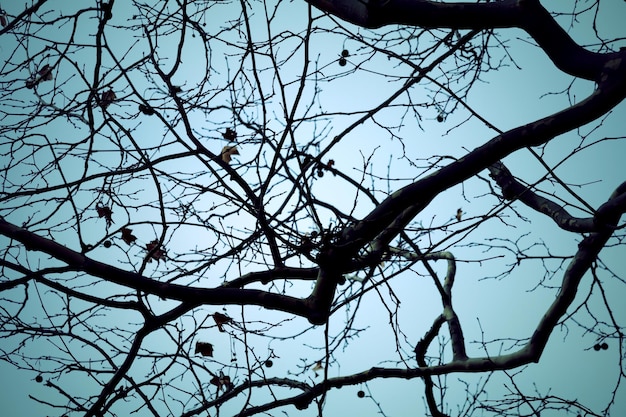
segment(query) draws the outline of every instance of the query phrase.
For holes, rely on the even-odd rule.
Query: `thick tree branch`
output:
[[[593,218],[577,218],[568,213],[562,206],[534,192],[528,187],[516,180],[506,166],[502,162],[497,162],[489,167],[490,175],[502,189],[503,197],[509,200],[519,200],[527,206],[552,218],[557,225],[561,228],[568,231],[581,233],[597,231],[597,228]]]
[[[584,125],[600,117],[621,102],[626,95],[626,49],[620,57],[608,62],[600,83],[594,92],[585,100],[552,115],[502,133],[458,160],[444,167],[427,177],[398,190],[376,207],[361,221],[344,231],[340,244],[344,253],[355,255],[367,242],[373,241],[381,232],[385,234],[385,243],[389,243],[432,199],[442,191],[467,179],[519,149],[530,146],[535,146],[545,143],[559,135]]]
[[[137,358],[140,349],[146,337],[152,332],[167,323],[178,318],[197,306],[190,303],[183,303],[161,315],[148,317],[142,328],[138,330],[125,358],[122,364],[116,369],[114,374],[105,386],[104,386],[97,399],[85,413],[85,417],[99,417],[108,411],[105,407],[106,399],[113,393],[115,389],[125,376]]]
[[[319,312],[311,308],[306,300],[259,290],[232,288],[199,288],[155,281],[140,274],[123,270],[89,258],[58,243],[40,236],[7,222],[4,218],[0,217],[0,234],[20,242],[29,250],[41,251],[60,261],[64,262],[74,269],[122,286],[166,298],[196,304],[223,305],[231,304],[240,305],[256,305],[271,309],[289,312],[308,319],[314,318],[318,320]]]
[[[49,0],[39,0],[32,6],[27,8],[13,19],[7,23],[6,27],[0,27],[0,35],[10,31],[19,23],[23,21],[26,17],[31,15],[35,13],[40,9],[42,5],[46,3]]]
[[[8,42],[3,66],[0,153],[6,160],[0,168],[0,275],[0,336],[8,339],[2,361],[33,377],[47,391],[34,404],[93,417],[133,410],[156,416],[296,414],[295,409],[316,408],[306,414],[332,412],[326,399],[331,390],[347,403],[360,383],[411,380],[424,388],[426,414],[444,417],[447,410],[501,414],[524,409],[534,415],[551,408],[575,415],[582,401],[534,392],[511,376],[548,359],[561,325],[578,326],[597,349],[624,336],[610,294],[623,289],[613,250],[625,244],[626,182],[599,207],[585,200],[599,184],[576,180],[582,191],[576,193],[531,147],[552,144],[569,157],[595,151],[622,152],[623,140],[614,130],[626,91],[626,49],[610,53],[622,40],[604,14],[622,9],[597,3],[562,14],[542,0],[308,0],[304,2],[123,2],[108,0],[68,3],[59,12],[48,0],[29,0],[27,6],[1,2],[0,33]],[[536,259],[537,291],[549,294],[527,332],[507,339],[465,328],[455,278],[467,263],[486,276],[525,274],[519,259]],[[510,114],[511,131],[502,132],[471,102],[476,83],[487,82],[506,107],[508,87],[517,81],[506,65],[533,66],[509,41],[519,34],[550,59],[547,71],[571,74],[576,80],[557,96],[567,108],[528,124],[523,114]],[[546,214],[578,248],[561,257],[541,239],[544,231],[525,221],[523,211]],[[519,152],[532,152],[546,170],[535,185],[517,178],[499,161],[515,160]],[[460,130],[483,124],[492,134],[466,139]],[[514,385],[505,397],[494,398],[488,386],[503,382]],[[462,392],[452,388],[452,379],[475,380],[482,373],[485,383],[468,384]],[[384,415],[387,399],[366,387],[367,394]],[[483,341],[484,351],[467,354],[466,337]],[[491,318],[508,313],[495,304],[476,313]],[[621,393],[623,378],[614,382],[606,413]],[[554,196],[542,192],[538,184],[547,179],[558,183]],[[540,284],[556,268],[563,274],[551,288]],[[449,140],[422,142],[423,135],[442,131]],[[429,291],[441,297],[439,307],[422,303]],[[362,345],[361,335],[375,336],[374,347]],[[475,287],[488,299],[506,295]],[[586,212],[574,218],[569,199]],[[571,144],[569,151],[556,145],[558,135]],[[425,324],[421,340],[410,332]],[[546,88],[531,80],[527,88]],[[589,169],[605,161],[588,160]],[[500,221],[497,231],[485,226]],[[236,148],[239,157],[226,158]]]
[[[416,359],[419,367],[424,368],[428,366],[425,358],[428,348],[432,342],[439,333],[441,327],[446,320],[442,314],[435,319],[432,326],[421,340],[417,344],[415,348]],[[434,392],[435,385],[432,380],[431,376],[424,376],[423,379],[425,386],[425,390],[426,402],[433,417],[449,417],[442,413],[438,408]]]
[[[576,44],[541,5],[538,0],[507,0],[485,3],[471,3],[467,2],[451,3],[422,0],[375,0],[365,1],[343,0],[306,0],[319,9],[362,27],[371,28],[378,28],[386,25],[397,24],[427,28],[443,28],[485,30],[499,28],[519,28],[527,32],[545,52],[559,69],[571,75],[594,81],[598,80],[607,61],[615,58],[615,54],[599,54],[588,51]]]
[[[626,207],[623,203],[626,201],[624,192],[626,187],[623,183],[612,195],[607,203],[618,202],[614,207],[620,208],[608,210],[602,220],[605,227],[600,232],[591,234],[582,240],[574,257],[564,274],[563,281],[556,299],[546,312],[534,333],[528,345],[537,362],[547,343],[549,337],[559,321],[566,313],[567,309],[574,300],[580,282],[585,274],[596,260],[600,252],[604,247],[611,236],[621,216],[625,211]]]
[[[598,208],[594,217],[594,222],[600,230],[607,230],[612,231],[617,223],[616,216],[617,218],[626,212],[626,182],[623,182],[614,192],[609,200]]]
[[[248,273],[240,277],[227,282],[222,285],[222,287],[229,288],[241,288],[252,283],[260,282],[263,284],[268,284],[273,281],[281,279],[285,280],[289,279],[310,280],[317,279],[319,272],[319,268],[305,268],[279,267],[270,270],[253,272]]]
[[[307,405],[315,398],[329,389],[366,382],[376,378],[421,378],[458,372],[484,372],[516,368],[520,366],[539,361],[548,341],[558,322],[566,313],[574,299],[580,282],[606,244],[624,211],[626,184],[622,184],[612,195],[607,203],[612,209],[606,212],[604,223],[611,226],[600,232],[591,234],[580,243],[578,251],[565,272],[559,293],[540,321],[528,343],[516,352],[509,354],[478,358],[461,359],[435,366],[423,366],[413,369],[381,368],[372,368],[359,374],[329,379],[313,387],[309,391],[292,398],[290,402],[299,408]],[[418,343],[415,354],[422,355],[433,332],[440,327],[444,319],[443,315],[437,318],[426,340]]]

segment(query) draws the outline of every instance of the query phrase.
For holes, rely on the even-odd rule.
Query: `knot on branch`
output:
[[[615,229],[621,216],[626,212],[626,182],[620,185],[607,202],[600,206],[596,212],[593,219],[594,223],[600,231],[607,231]]]
[[[520,190],[520,187],[516,187],[517,184],[508,168],[502,163],[499,161],[489,166],[490,176],[498,185],[501,189],[503,198],[507,200],[514,200],[518,198],[521,191],[522,193],[525,189]]]

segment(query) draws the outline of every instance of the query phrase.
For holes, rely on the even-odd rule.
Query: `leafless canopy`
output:
[[[626,47],[623,19],[626,7],[613,1],[577,0],[547,11],[537,0],[480,1],[469,3],[410,0],[239,1],[235,0],[109,0],[4,2],[0,11],[0,356],[3,368],[28,378],[25,409],[63,416],[107,416],[282,415],[399,414],[394,407],[421,415],[606,415],[624,406],[624,283],[625,141]],[[611,372],[586,382],[598,389],[585,398],[567,379],[568,367],[593,368],[598,361]],[[535,373],[561,359],[562,384]]]

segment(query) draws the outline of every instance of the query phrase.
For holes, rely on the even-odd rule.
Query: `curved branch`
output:
[[[435,375],[449,374],[453,372],[468,373],[511,369],[534,362],[539,362],[540,358],[552,332],[560,319],[564,316],[575,297],[579,283],[611,236],[613,230],[625,210],[612,210],[609,215],[608,211],[604,220],[612,226],[601,232],[591,234],[580,243],[579,249],[564,274],[560,292],[539,323],[528,343],[517,351],[509,354],[477,358],[457,359],[445,364],[433,366],[422,366],[412,369],[386,368],[375,367],[360,373],[342,377],[331,378],[313,387],[308,391],[291,398],[289,402],[299,408],[305,408],[315,398],[332,388],[339,388],[345,385],[352,385],[378,378],[397,378],[408,379],[429,377]],[[624,205],[626,201],[625,194],[626,185],[622,184],[609,200],[608,204],[613,201],[617,202],[612,207]],[[427,338],[443,324],[444,316],[438,316]],[[416,355],[423,354],[428,342],[428,338],[416,346]]]
[[[607,214],[603,223],[608,226],[600,232],[591,234],[580,242],[576,254],[565,272],[559,293],[555,300],[545,313],[528,344],[536,361],[538,361],[550,335],[559,321],[566,313],[567,309],[574,300],[581,279],[597,258],[599,253],[613,233],[615,227],[624,211],[624,196],[623,189],[613,194],[608,201],[617,200],[622,206],[622,210],[616,210]]]
[[[398,24],[421,27],[426,29],[443,28],[485,30],[499,28],[519,28],[527,32],[539,45],[558,68],[568,74],[597,82],[607,61],[615,58],[615,54],[600,54],[589,51],[578,45],[552,17],[538,0],[507,0],[485,3],[449,3],[424,0],[374,0],[366,1],[344,0],[306,0],[319,9],[362,27],[375,28],[393,24]]]
[[[608,230],[614,230],[617,218],[626,212],[626,182],[622,182],[616,189],[609,200],[598,208],[594,217],[594,221],[597,226],[602,229],[608,228]]]
[[[248,273],[240,277],[227,282],[221,286],[225,288],[240,288],[251,283],[260,282],[263,284],[267,284],[275,280],[282,279],[289,279],[312,280],[318,277],[319,268],[305,268],[283,267],[279,267],[270,270],[253,272]]]
[[[103,388],[98,398],[86,412],[84,417],[99,417],[103,415],[104,408],[106,400],[114,391],[116,386],[121,382],[135,361],[142,344],[146,337],[153,331],[157,329],[164,324],[181,316],[196,306],[190,303],[183,303],[178,306],[163,314],[158,316],[149,317],[142,328],[137,333],[134,339],[126,357],[121,365],[116,369],[114,374],[107,384]]]
[[[519,200],[527,206],[552,218],[559,227],[567,231],[583,233],[596,231],[597,228],[593,218],[577,218],[568,213],[562,206],[546,198],[539,195],[526,186],[517,181],[505,165],[499,161],[489,167],[490,175],[500,187],[504,198],[510,200]]]
[[[16,240],[24,244],[27,250],[36,250],[46,253],[63,262],[88,274],[125,287],[155,295],[165,298],[198,304],[221,305],[225,304],[246,305],[256,305],[271,309],[292,313],[310,320],[319,317],[319,313],[307,300],[258,290],[233,288],[199,288],[155,281],[137,273],[126,271],[92,259],[51,240],[40,236],[7,222],[4,218],[0,217],[0,234]]]
[[[584,125],[600,117],[621,102],[626,95],[626,50],[617,58],[608,62],[598,87],[588,98],[568,108],[546,117],[500,134],[456,161],[442,168],[429,176],[402,188],[393,193],[359,222],[343,231],[341,244],[343,255],[357,252],[366,243],[383,233],[386,245],[441,191],[460,183],[502,159],[513,152],[525,147],[541,145],[562,134]]]
[[[11,30],[20,22],[27,16],[29,16],[37,12],[41,6],[49,0],[39,0],[32,6],[27,8],[21,13],[17,16],[4,27],[0,28],[0,35],[1,35]]]
[[[418,366],[423,367],[427,367],[426,356],[427,349],[439,332],[440,328],[446,320],[443,315],[439,315],[434,321],[431,327],[424,336],[417,344],[414,351],[416,355]],[[426,401],[433,417],[448,417],[438,409],[434,393],[434,387],[436,386],[433,382],[431,376],[424,376],[423,379],[425,386],[425,391]]]

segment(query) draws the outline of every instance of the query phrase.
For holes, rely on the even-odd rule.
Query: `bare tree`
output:
[[[624,12],[623,4],[579,0],[549,11],[536,0],[463,3],[419,0],[273,2],[217,0],[33,2],[3,2],[0,17],[2,103],[0,109],[1,360],[32,378],[31,405],[44,405],[57,415],[109,416],[278,415],[336,415],[348,409],[398,415],[393,407],[419,415],[607,415],[623,406],[624,350],[624,224],[620,219],[625,210],[623,104],[626,93],[626,38],[611,26],[611,14]],[[609,362],[610,375],[589,376],[599,402],[582,397],[570,381],[542,383],[536,372],[550,368],[549,350],[558,350],[568,369]]]

